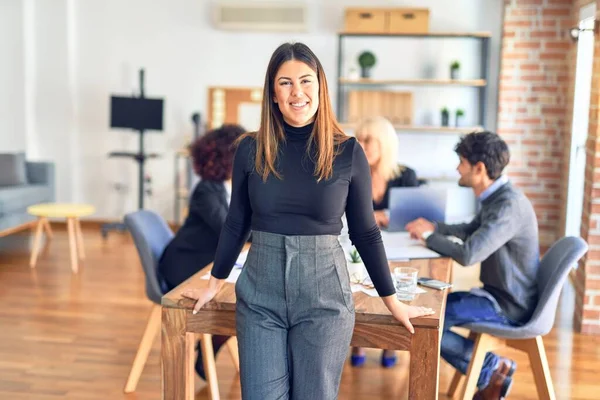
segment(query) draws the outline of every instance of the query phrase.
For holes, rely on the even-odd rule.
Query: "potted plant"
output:
[[[371,51],[365,51],[360,54],[358,58],[358,62],[361,68],[361,78],[370,78],[371,74],[371,68],[375,65],[376,61],[376,57]]]
[[[461,121],[464,116],[464,110],[461,109],[457,109],[455,113],[455,126],[458,127],[461,125]]]
[[[349,254],[350,258],[347,263],[347,267],[351,283],[362,283],[367,276],[367,272],[363,262],[358,252],[353,246]]]
[[[458,79],[460,78],[459,74],[460,70],[460,63],[457,61],[455,61],[451,63],[450,69],[450,73],[451,79]]]
[[[448,108],[444,107],[441,111],[441,122],[442,126],[448,126],[449,124],[449,112]]]

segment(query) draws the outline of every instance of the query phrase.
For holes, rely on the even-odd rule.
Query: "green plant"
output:
[[[455,117],[460,117],[464,116],[464,111],[461,109],[457,109],[455,115],[457,116]]]
[[[454,70],[459,69],[460,67],[460,63],[457,61],[453,61],[451,64],[451,69]]]
[[[358,252],[354,246],[350,252],[350,258],[352,263],[360,263],[362,260],[359,253]]]
[[[444,107],[445,108],[442,108],[441,112],[443,116],[449,116],[449,112],[448,108]]]
[[[365,51],[359,55],[358,59],[359,65],[363,68],[369,68],[374,66],[376,62],[376,58],[374,54],[369,51]]]

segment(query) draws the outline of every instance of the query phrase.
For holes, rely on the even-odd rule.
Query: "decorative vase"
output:
[[[450,75],[450,76],[452,80],[456,80],[460,79],[460,70],[457,68],[451,68]]]
[[[370,78],[371,76],[371,67],[361,67],[361,77],[364,78]]]
[[[441,122],[442,126],[449,126],[449,115],[447,114],[442,113],[441,118]]]
[[[347,267],[351,283],[362,283],[367,276],[367,271],[365,266],[363,262],[359,262],[355,263],[347,260]]]
[[[360,77],[358,70],[355,68],[350,68],[349,72],[348,77],[350,80],[358,80]]]

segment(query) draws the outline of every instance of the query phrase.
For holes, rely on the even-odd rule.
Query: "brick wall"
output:
[[[574,318],[576,329],[583,333],[600,334],[600,131],[600,111],[599,107],[600,91],[600,37],[596,35],[595,42],[589,120],[588,138],[586,144],[586,166],[583,213],[581,232],[581,236],[587,241],[590,248],[588,253],[581,262],[574,279],[577,294],[576,301],[576,306]],[[596,9],[600,11],[600,0]]]
[[[569,163],[564,161],[565,138],[570,127],[571,103],[569,99],[570,78],[569,67],[571,63],[565,53],[571,51],[573,46],[566,33],[572,22],[572,0],[506,0],[500,78],[498,132],[507,142],[511,150],[512,158],[507,172],[513,182],[524,191],[534,205],[540,229],[540,244],[544,250],[562,235],[562,212],[565,201],[563,187],[565,167]]]
[[[506,0],[500,81],[498,133],[509,143],[513,156],[508,173],[512,181],[524,190],[534,205],[540,226],[540,241],[543,251],[564,233],[573,101],[576,60],[576,45],[568,38],[567,29],[577,25],[580,8],[591,0]],[[585,333],[600,334],[600,106],[600,36],[596,36],[588,138],[586,145],[587,158],[581,236],[590,244],[590,250],[581,262],[573,278],[577,294],[574,320],[576,330]]]

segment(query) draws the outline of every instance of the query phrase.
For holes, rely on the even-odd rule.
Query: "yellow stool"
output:
[[[74,273],[78,273],[78,256],[80,260],[85,259],[82,235],[79,218],[93,214],[95,210],[94,206],[83,204],[71,204],[48,203],[34,205],[27,208],[27,212],[31,215],[37,216],[38,220],[30,262],[31,269],[35,267],[40,250],[43,231],[44,229],[48,238],[52,238],[52,231],[49,223],[48,218],[66,218],[68,227],[71,267]]]

